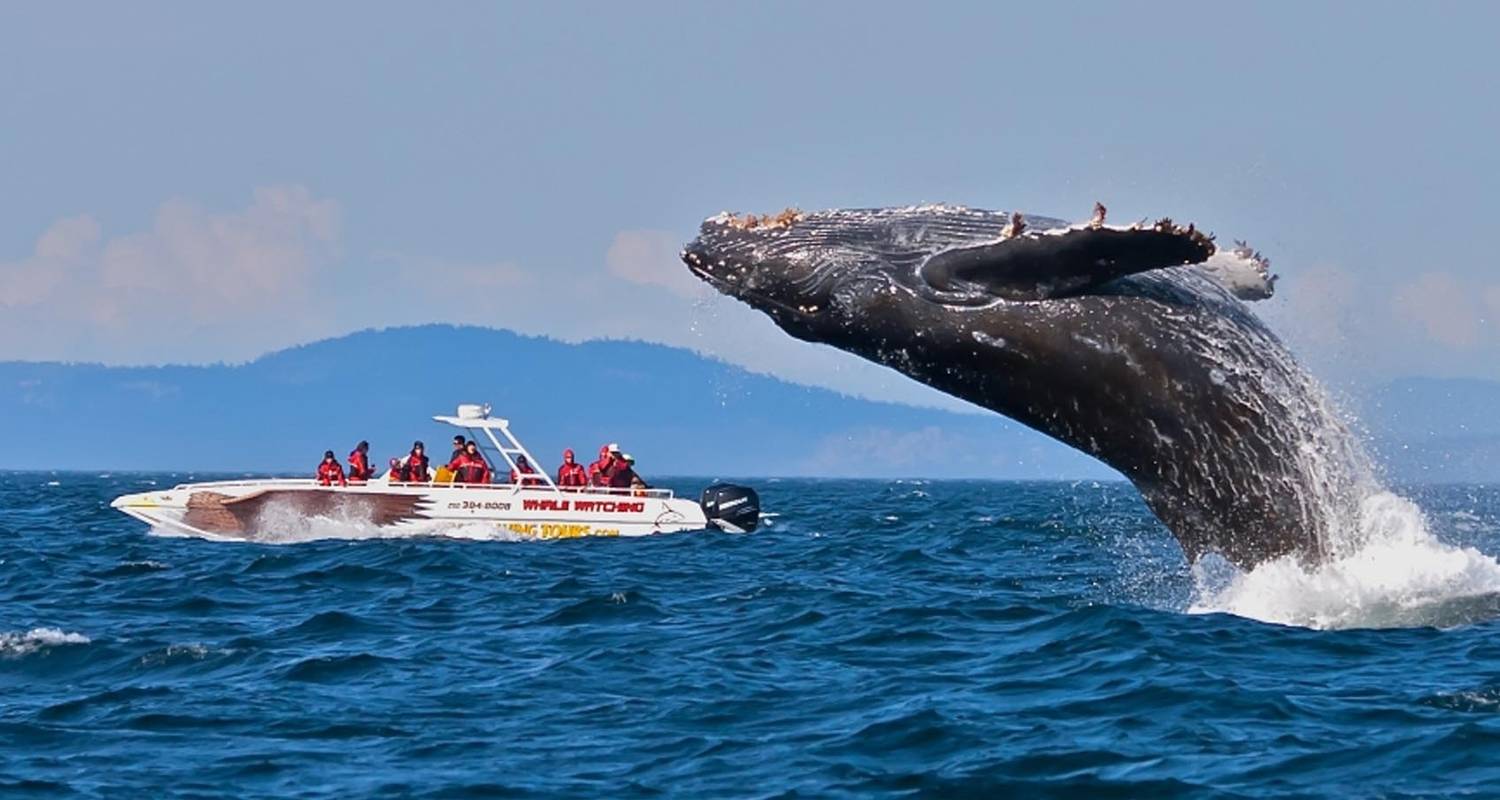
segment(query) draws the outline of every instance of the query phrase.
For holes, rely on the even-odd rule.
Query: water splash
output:
[[[1295,444],[1290,469],[1302,517],[1316,524],[1322,558],[1303,559],[1290,555],[1268,561],[1243,572],[1217,559],[1201,559],[1193,568],[1194,590],[1190,613],[1224,612],[1268,622],[1322,629],[1430,626],[1449,627],[1500,616],[1500,561],[1471,547],[1456,547],[1438,539],[1418,505],[1388,490],[1364,443],[1369,435],[1359,421],[1288,354],[1260,379],[1278,410],[1260,409]],[[1225,359],[1226,369],[1235,367],[1235,358]]]
[[[1415,503],[1387,491],[1375,491],[1361,502],[1355,528],[1335,538],[1333,556],[1312,567],[1288,557],[1270,561],[1243,573],[1205,559],[1194,567],[1195,596],[1189,608],[1190,613],[1224,612],[1268,622],[1321,629],[1420,626],[1451,627],[1500,616],[1500,561],[1471,547],[1458,547],[1442,542],[1431,531],[1424,514]]]
[[[26,632],[0,632],[0,658],[19,658],[43,649],[65,645],[88,644],[91,640],[83,634],[62,631],[61,629],[48,627],[38,627]]]

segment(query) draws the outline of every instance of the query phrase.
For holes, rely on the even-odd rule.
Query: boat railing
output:
[[[366,481],[349,481],[349,487],[391,486],[398,487],[452,489],[471,491],[492,491],[579,494],[670,499],[675,496],[671,489],[646,488],[578,487],[554,487],[545,485],[481,484],[446,481],[413,482],[409,481],[387,481],[383,477]],[[176,485],[175,490],[194,489],[225,489],[272,486],[293,487],[321,487],[319,481],[312,478],[279,478],[275,479],[252,479],[230,480]]]
[[[316,485],[318,480],[311,478],[290,478],[256,479],[248,478],[242,479],[177,484],[173,490],[216,488],[234,488],[271,485],[276,486],[293,486]]]
[[[587,486],[577,487],[551,486],[542,484],[522,485],[507,483],[500,484],[494,483],[489,484],[467,483],[455,481],[441,482],[436,481],[418,482],[406,482],[390,481],[387,485],[396,486],[446,488],[466,490],[492,491],[496,490],[509,492],[526,491],[550,494],[580,494],[645,497],[669,499],[675,496],[673,490],[656,488],[604,487]],[[387,483],[378,479],[370,483]]]

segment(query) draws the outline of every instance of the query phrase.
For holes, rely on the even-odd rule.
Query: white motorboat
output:
[[[677,497],[670,490],[651,488],[560,487],[545,473],[528,474],[526,483],[461,483],[443,479],[405,483],[388,472],[368,481],[329,486],[312,479],[256,479],[182,484],[166,490],[123,495],[113,501],[111,506],[162,531],[213,538],[239,539],[276,538],[276,527],[293,518],[304,524],[373,526],[382,535],[455,535],[491,538],[556,539],[590,536],[621,537],[706,529],[742,532],[754,530],[759,520],[759,498],[753,490],[730,484],[715,484],[706,488],[700,501]],[[462,405],[455,416],[434,416],[433,420],[466,430],[503,481],[521,455],[531,464],[538,464],[511,431],[509,420],[491,416],[489,406]]]

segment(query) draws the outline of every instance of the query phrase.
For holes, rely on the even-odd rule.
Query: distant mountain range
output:
[[[587,462],[603,442],[620,442],[646,475],[1056,478],[1111,479],[1119,476],[1098,462],[993,413],[965,414],[870,401],[763,376],[683,349],[639,342],[607,341],[572,344],[477,327],[426,326],[364,332],[281,351],[242,365],[136,367],[14,362],[0,363],[0,469],[82,469],[198,471],[310,472],[324,448],[344,456],[360,438],[371,440],[377,462],[404,452],[417,437],[444,459],[454,430],[430,421],[462,402],[487,402],[510,420],[526,445],[550,468],[568,446]],[[1356,401],[1391,477],[1404,482],[1500,481],[1500,382],[1414,378],[1388,383]]]
[[[997,415],[956,413],[862,400],[757,374],[681,349],[638,342],[606,341],[571,344],[486,328],[426,326],[364,332],[281,351],[242,365],[131,367],[46,363],[0,363],[0,469],[75,469],[310,472],[326,448],[342,457],[362,438],[370,440],[377,463],[405,452],[415,437],[423,439],[435,455],[446,459],[453,429],[430,421],[434,414],[451,414],[459,402],[490,402],[546,467],[554,467],[564,446],[588,462],[605,442],[618,442],[635,456],[643,475],[1112,478],[1109,468]]]

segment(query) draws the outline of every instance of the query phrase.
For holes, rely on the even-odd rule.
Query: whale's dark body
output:
[[[762,310],[791,335],[856,353],[965,400],[999,412],[1100,459],[1126,475],[1177,538],[1190,561],[1215,550],[1244,568],[1288,553],[1315,560],[1327,554],[1331,529],[1348,523],[1362,456],[1318,387],[1268,329],[1202,265],[1219,251],[1207,236],[1164,222],[1152,226],[1113,228],[1015,216],[948,205],[900,209],[788,212],[773,218],[712,217],[682,254],[692,271],[721,291]]]

